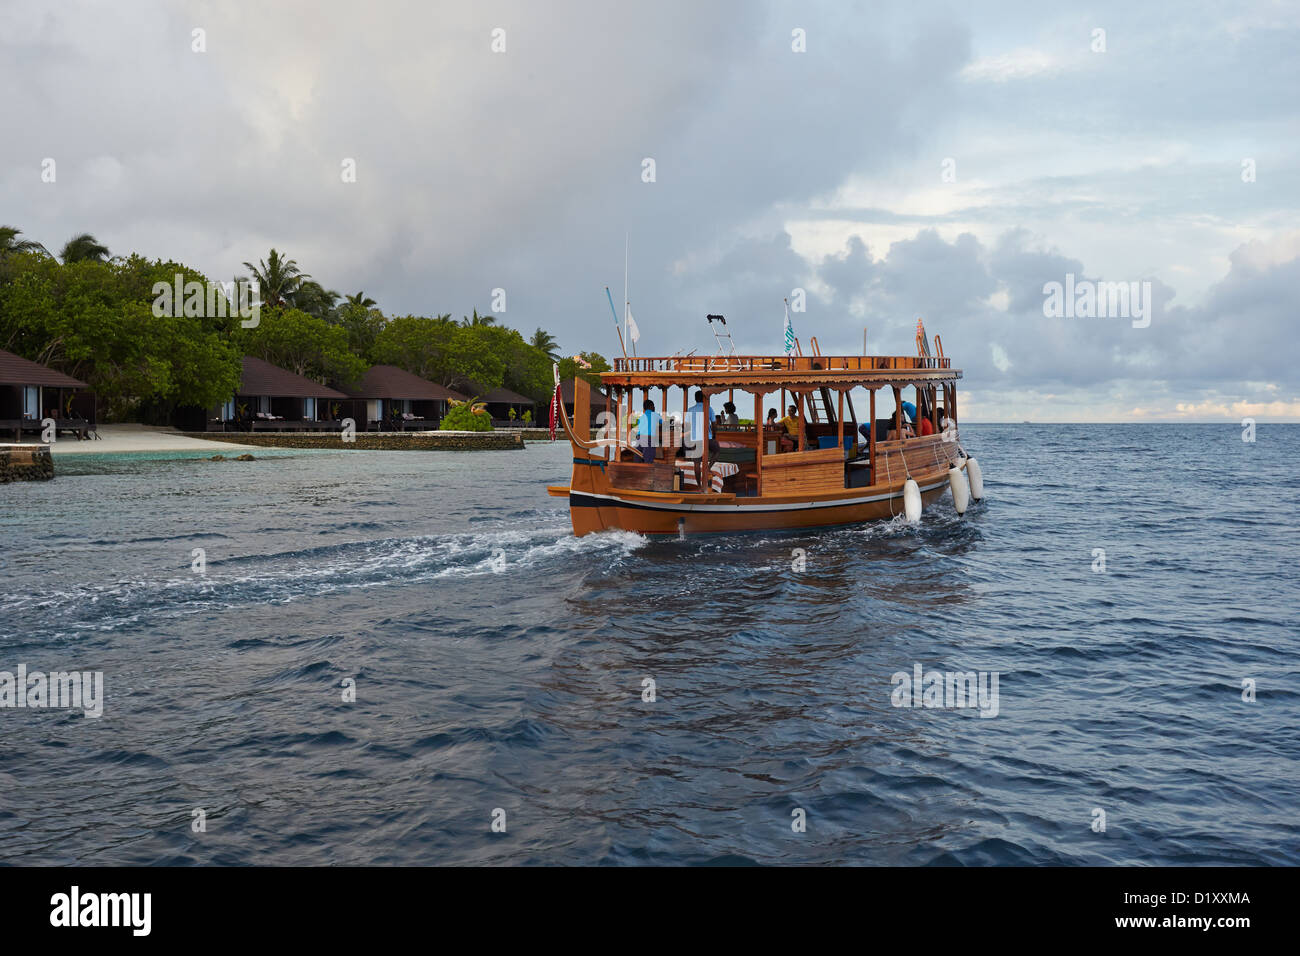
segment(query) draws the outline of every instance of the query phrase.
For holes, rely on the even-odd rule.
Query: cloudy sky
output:
[[[780,352],[783,298],[805,289],[806,311],[793,316],[801,340],[817,334],[823,351],[869,352],[910,354],[918,315],[965,372],[963,404],[970,421],[1300,420],[1300,352],[1295,314],[1300,286],[1300,5],[1292,3],[993,3],[519,2],[59,2],[7,0],[0,7],[0,218],[50,247],[88,230],[116,252],[177,259],[224,280],[275,245],[330,289],[371,294],[389,314],[490,311],[493,288],[506,290],[505,325],[552,330],[565,350],[619,351],[603,287],[622,298],[624,241],[630,235],[630,296],[645,355],[713,347],[704,314],[725,313],[741,351]],[[1070,274],[1079,282],[1150,282],[1153,306],[1146,328],[1124,318],[1045,317],[1043,286]],[[344,182],[344,161],[355,161],[355,182]]]

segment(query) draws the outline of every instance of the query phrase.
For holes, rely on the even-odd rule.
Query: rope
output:
[[[559,405],[561,398],[561,386],[557,363],[553,363],[553,373],[555,384],[555,388],[552,399],[550,411],[549,433],[550,441],[554,442],[556,438],[559,415]],[[575,402],[577,397],[577,392],[575,388]]]
[[[885,460],[887,475],[887,489],[892,488],[892,476],[889,461],[890,455],[887,451],[885,454]],[[894,498],[891,490],[889,493],[889,502],[891,518],[896,516],[893,503]]]

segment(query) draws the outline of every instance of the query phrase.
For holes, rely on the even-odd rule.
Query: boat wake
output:
[[[0,614],[15,627],[10,637],[32,636],[52,619],[75,631],[112,631],[138,623],[253,605],[284,604],[313,597],[368,588],[401,587],[446,579],[581,569],[589,564],[576,558],[597,556],[601,567],[609,567],[646,543],[645,537],[625,531],[574,538],[565,524],[522,529],[514,525],[462,533],[354,542],[278,553],[224,557],[214,548],[207,551],[204,572],[167,570],[157,575],[134,576],[103,583],[86,583],[50,591],[29,590],[0,597]]]

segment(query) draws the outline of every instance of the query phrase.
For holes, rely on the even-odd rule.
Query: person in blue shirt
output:
[[[661,443],[661,433],[662,421],[661,417],[655,410],[655,403],[647,398],[643,404],[643,412],[637,423],[637,431],[636,448],[644,463],[651,463],[655,460],[656,450]]]
[[[703,391],[697,390],[694,394],[695,403],[688,408],[684,437],[683,456],[693,459],[698,490],[703,490],[702,477],[703,436],[707,433],[707,437],[710,463],[716,462],[719,446],[713,434],[713,419],[711,408],[705,405]]]

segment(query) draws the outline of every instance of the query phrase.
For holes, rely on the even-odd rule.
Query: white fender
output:
[[[959,516],[963,515],[969,504],[969,490],[964,476],[958,466],[952,466],[949,472],[949,479],[954,507]]]
[[[981,469],[976,459],[973,457],[967,459],[966,466],[967,475],[969,480],[970,492],[973,501],[977,502],[981,501],[984,496],[984,490]]]
[[[909,477],[904,485],[904,510],[908,523],[917,523],[921,517],[922,509],[922,499],[917,482]]]

